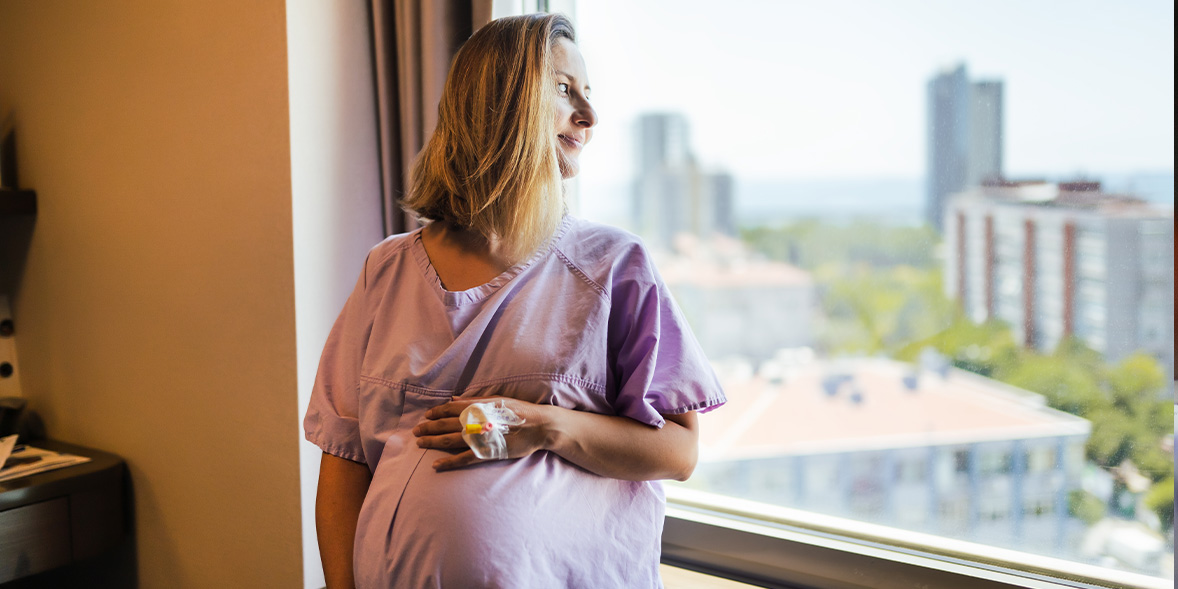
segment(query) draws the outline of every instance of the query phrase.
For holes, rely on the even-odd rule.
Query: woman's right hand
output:
[[[538,451],[550,448],[554,431],[551,427],[555,412],[562,410],[554,406],[537,404],[509,397],[468,397],[454,400],[428,410],[423,421],[412,429],[419,447],[459,452],[453,456],[438,459],[432,465],[438,472],[460,468],[484,461],[476,456],[462,437],[462,426],[458,417],[466,407],[473,403],[502,401],[503,405],[523,420],[522,424],[511,426],[505,437],[507,448],[507,458],[521,458]]]

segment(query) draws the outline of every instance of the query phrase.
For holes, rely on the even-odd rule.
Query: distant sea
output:
[[[834,222],[848,222],[859,218],[901,225],[920,225],[923,221],[925,182],[923,178],[867,178],[798,180],[786,179],[764,179],[748,180],[737,177],[735,183],[736,217],[740,226],[777,225],[806,218],[816,218]],[[1174,203],[1174,171],[1156,172],[1095,174],[1085,173],[1084,179],[1101,181],[1106,192],[1135,195],[1161,207],[1173,209]],[[581,187],[580,214],[590,219],[630,227],[630,191],[628,183],[598,184],[587,183]],[[1077,175],[1043,177],[1049,181],[1075,180]]]
[[[925,195],[925,182],[923,178],[882,178],[878,179],[765,180],[736,181],[736,206],[738,223],[747,226],[772,225],[802,218],[820,218],[833,221],[848,221],[865,218],[897,224],[914,225],[923,222]],[[1135,195],[1159,206],[1173,209],[1174,203],[1174,172],[1169,171],[1131,174],[1086,174],[1083,178],[1100,180],[1106,192]],[[1075,180],[1075,175],[1063,177],[1044,177],[1049,181]]]

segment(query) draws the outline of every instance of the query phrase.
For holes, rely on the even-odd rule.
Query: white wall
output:
[[[308,403],[322,347],[338,313],[356,281],[368,249],[382,239],[376,109],[367,1],[288,0],[286,4],[290,99],[290,117],[298,371],[298,428],[302,514],[304,587],[317,588],[324,585],[314,526],[314,503],[321,451],[303,439],[301,419]]]

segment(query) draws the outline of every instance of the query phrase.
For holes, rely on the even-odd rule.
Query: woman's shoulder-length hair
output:
[[[555,133],[556,93],[551,61],[552,46],[562,37],[575,42],[574,27],[565,16],[553,14],[535,14],[497,19],[476,31],[455,56],[441,97],[437,128],[413,165],[409,191],[402,203],[405,209],[426,220],[445,223],[498,238],[512,257],[520,259],[542,246],[555,232],[565,211]]]

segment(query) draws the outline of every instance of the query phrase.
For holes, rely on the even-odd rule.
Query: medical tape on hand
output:
[[[469,404],[461,413],[459,419],[463,428],[461,436],[479,459],[504,459],[508,457],[505,435],[509,432],[509,426],[521,425],[525,421],[508,408],[502,399],[491,402]]]

